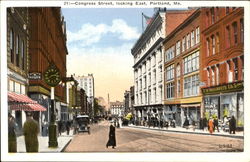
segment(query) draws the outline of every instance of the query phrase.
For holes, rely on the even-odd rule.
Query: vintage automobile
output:
[[[83,132],[88,132],[89,135],[90,133],[89,118],[89,116],[87,115],[78,115],[76,118],[77,127],[77,131],[78,133]]]

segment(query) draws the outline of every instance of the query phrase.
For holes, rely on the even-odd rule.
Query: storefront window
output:
[[[237,114],[236,103],[236,94],[229,94],[225,95],[222,95],[221,98],[221,115],[222,113],[224,118],[224,116],[228,117],[231,117],[233,114],[236,118]]]
[[[237,96],[237,118],[236,116],[237,120],[237,126],[241,127],[244,126],[244,94],[242,93],[238,93]]]
[[[214,96],[212,97],[205,97],[204,103],[205,107],[206,118],[208,118],[212,116],[213,117],[217,116],[219,118],[223,118],[219,116],[222,116],[219,113],[219,96]]]

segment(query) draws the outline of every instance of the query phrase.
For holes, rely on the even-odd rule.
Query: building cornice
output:
[[[154,33],[158,27],[162,24],[163,20],[160,13],[158,13],[154,18],[154,19],[151,24],[148,25],[146,29],[141,35],[140,37],[132,48],[131,51],[132,55],[135,55],[143,46],[150,38]]]

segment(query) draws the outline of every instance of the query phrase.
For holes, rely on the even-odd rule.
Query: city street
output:
[[[202,135],[183,133],[178,133],[158,131],[125,127],[121,128],[116,128],[116,140],[117,146],[114,150],[111,147],[107,148],[105,146],[108,139],[109,123],[106,121],[102,121],[100,124],[91,125],[91,134],[89,135],[86,133],[82,133],[75,136],[65,150],[65,152],[238,152],[243,151],[243,139],[239,139],[227,137],[223,137],[207,135]]]

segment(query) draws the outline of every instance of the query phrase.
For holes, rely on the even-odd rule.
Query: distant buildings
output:
[[[112,117],[119,117],[124,116],[124,102],[117,101],[115,102],[110,102],[110,112]]]
[[[88,110],[90,115],[93,116],[94,116],[94,98],[95,96],[94,91],[95,93],[94,84],[94,78],[93,74],[89,74],[86,76],[74,76],[78,82],[80,87],[85,90],[85,92],[87,96],[87,100],[90,104],[89,110]]]

